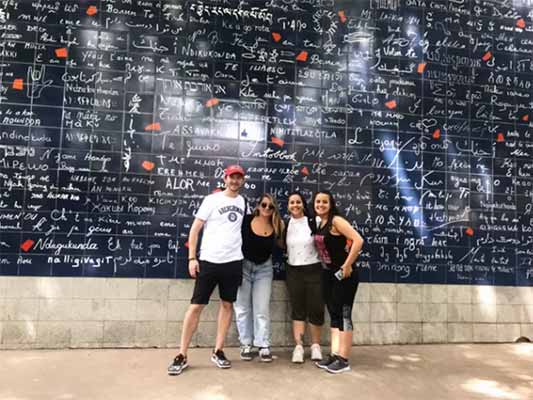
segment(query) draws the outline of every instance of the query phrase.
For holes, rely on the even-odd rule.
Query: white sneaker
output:
[[[262,362],[271,362],[273,361],[273,357],[269,347],[265,347],[264,348],[260,348],[259,353],[259,360]]]
[[[323,357],[322,356],[321,348],[319,344],[315,343],[316,344],[312,344],[310,348],[311,350],[311,359],[314,361],[321,361]]]
[[[304,349],[302,345],[296,345],[293,351],[292,356],[292,362],[295,363],[303,363],[304,361]]]

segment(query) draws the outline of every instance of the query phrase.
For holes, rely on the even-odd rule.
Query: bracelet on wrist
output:
[[[197,259],[197,258],[189,258],[188,261],[198,260]]]

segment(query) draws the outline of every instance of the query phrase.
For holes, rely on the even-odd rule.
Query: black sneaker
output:
[[[327,366],[326,369],[329,373],[337,374],[345,372],[350,371],[350,366],[347,360],[339,356],[337,356],[335,361]]]
[[[329,354],[329,355],[321,360],[322,361],[315,362],[315,364],[318,368],[325,369],[331,364],[336,361],[337,357],[335,354]]]
[[[267,347],[259,349],[259,353],[260,361],[263,362],[272,362],[273,358],[271,353],[270,348]]]
[[[184,355],[180,353],[175,357],[173,361],[168,368],[167,371],[169,375],[178,375],[182,373],[184,369],[188,367],[187,359]]]
[[[217,365],[217,367],[224,369],[231,368],[231,363],[225,356],[224,352],[222,350],[213,351],[211,358],[211,361]]]
[[[240,349],[240,358],[245,361],[250,361],[253,359],[252,346],[248,345],[242,345]]]

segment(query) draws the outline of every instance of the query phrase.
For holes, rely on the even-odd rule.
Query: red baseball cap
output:
[[[229,176],[233,174],[239,174],[243,176],[244,177],[245,176],[245,172],[243,168],[241,166],[237,165],[230,165],[224,170],[224,174],[225,176]]]

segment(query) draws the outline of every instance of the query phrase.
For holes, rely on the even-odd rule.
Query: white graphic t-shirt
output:
[[[200,260],[216,263],[226,263],[243,259],[241,227],[245,210],[245,199],[240,195],[234,198],[226,196],[222,191],[205,197],[195,217],[206,222],[203,227],[203,235],[200,250]]]
[[[314,239],[311,235],[311,230],[309,227],[307,217],[303,217],[296,219],[291,217],[288,224],[286,240],[288,260],[288,264],[292,266],[300,266],[313,264],[321,262],[314,244]]]

